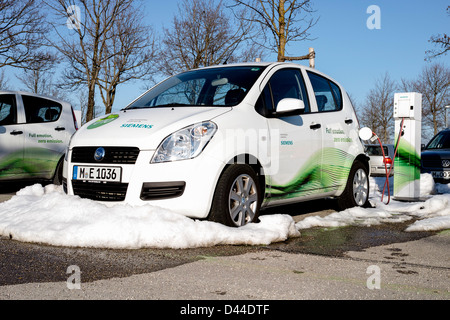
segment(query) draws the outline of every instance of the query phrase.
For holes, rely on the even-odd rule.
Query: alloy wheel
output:
[[[242,174],[237,177],[231,185],[231,189],[229,193],[229,212],[231,219],[236,226],[242,226],[248,223],[253,221],[255,217],[255,213],[257,209],[258,201],[258,197],[257,188],[254,180],[250,176],[246,174]]]
[[[368,196],[369,189],[368,178],[366,172],[362,169],[358,169],[355,174],[354,176],[353,183],[353,196],[355,201],[358,206],[362,206],[366,203]]]

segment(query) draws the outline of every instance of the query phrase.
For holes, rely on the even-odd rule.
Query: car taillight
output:
[[[383,163],[386,164],[392,165],[393,162],[391,158],[387,157],[385,159],[384,157]]]

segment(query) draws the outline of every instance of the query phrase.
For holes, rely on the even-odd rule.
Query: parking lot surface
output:
[[[18,242],[5,237],[0,238],[0,300],[72,300],[111,299],[160,300],[269,300],[340,299],[384,300],[399,299],[430,300],[448,300],[450,296],[450,251],[450,231],[405,233],[403,226],[395,224],[372,227],[351,227],[328,229],[320,228],[302,231],[302,235],[298,238],[265,246],[222,246],[181,250],[167,249],[114,250],[81,248],[68,248]],[[302,214],[293,216],[294,220],[298,221],[309,215],[325,215],[332,211],[332,204],[322,202],[302,206]],[[299,212],[297,206],[286,206],[281,209],[283,213]],[[0,201],[8,199],[14,192],[2,194]]]

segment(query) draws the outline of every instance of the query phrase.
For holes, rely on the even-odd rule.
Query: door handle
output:
[[[10,132],[10,134],[14,136],[23,134],[23,131],[13,130],[15,131]]]
[[[321,128],[321,124],[312,123],[310,126],[310,129],[315,130],[319,129]]]
[[[351,119],[346,119],[345,122],[347,124],[352,124],[353,122],[353,120]]]
[[[65,129],[65,127],[57,127],[56,126],[55,131],[64,131]]]

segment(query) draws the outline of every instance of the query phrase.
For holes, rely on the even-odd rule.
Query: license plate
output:
[[[73,180],[101,181],[106,182],[121,182],[122,174],[122,167],[105,167],[83,166],[73,166]]]
[[[433,178],[446,179],[450,179],[450,171],[434,171],[432,172],[432,176]]]

